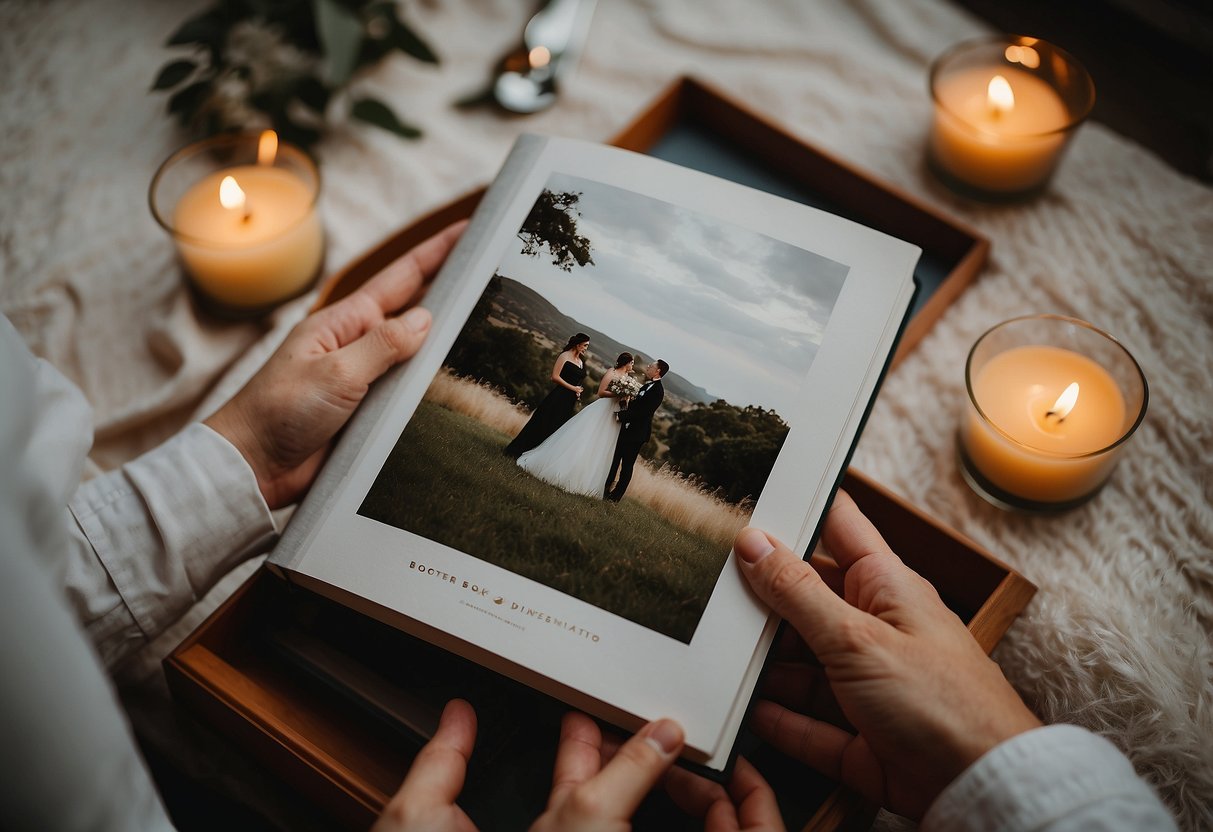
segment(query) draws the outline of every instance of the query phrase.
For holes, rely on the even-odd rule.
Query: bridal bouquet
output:
[[[625,374],[614,378],[607,384],[607,391],[620,398],[620,408],[615,412],[615,416],[618,421],[623,422],[627,416],[628,400],[638,394],[641,388],[641,383],[631,376]]]
[[[636,396],[640,391],[642,384],[630,375],[620,375],[610,381],[607,387],[608,392],[622,398],[628,398]]]

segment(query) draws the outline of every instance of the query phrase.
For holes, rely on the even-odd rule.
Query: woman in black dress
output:
[[[530,419],[520,432],[504,449],[505,454],[516,459],[523,453],[539,445],[572,417],[576,403],[582,392],[582,385],[586,376],[583,357],[589,347],[589,337],[581,332],[571,337],[556,360],[550,377],[556,385],[534,410]]]

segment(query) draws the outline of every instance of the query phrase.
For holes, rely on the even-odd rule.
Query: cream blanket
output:
[[[934,182],[923,168],[922,147],[930,110],[925,77],[931,57],[981,27],[943,0],[750,3],[726,0],[602,0],[580,69],[557,108],[526,120],[452,109],[449,102],[483,83],[491,64],[514,42],[531,4],[497,0],[406,3],[406,13],[444,58],[437,69],[397,57],[362,82],[427,131],[413,144],[360,125],[339,130],[321,147],[330,271],[416,216],[490,179],[519,130],[601,139],[611,134],[672,79],[687,72],[710,81],[808,139],[983,230],[993,241],[992,263],[886,383],[855,459],[856,466],[993,551],[1035,581],[1041,591],[995,654],[1010,678],[1040,715],[1089,727],[1121,746],[1189,830],[1213,825],[1213,512],[1210,508],[1213,389],[1213,193],[1095,123],[1083,127],[1048,195],[1029,205],[987,208],[961,200]],[[265,325],[207,326],[194,320],[181,289],[170,243],[148,215],[146,189],[155,166],[183,140],[147,88],[168,54],[159,44],[199,4],[117,0],[23,1],[0,5],[0,136],[5,156],[0,172],[0,304],[34,348],[78,382],[95,407],[97,468],[115,466],[209,411],[242,383],[310,302],[298,301]],[[1076,315],[1116,334],[1138,357],[1151,383],[1151,411],[1107,488],[1090,505],[1060,517],[1031,519],[997,512],[970,493],[956,470],[951,442],[964,397],[962,371],[966,349],[994,322],[1036,311]],[[165,640],[167,644],[197,623],[199,611]]]

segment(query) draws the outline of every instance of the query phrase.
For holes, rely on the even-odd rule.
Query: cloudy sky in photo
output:
[[[849,268],[806,250],[692,210],[601,183],[555,173],[546,186],[553,191],[581,191],[579,232],[591,239],[594,264],[567,273],[552,265],[546,246],[536,258],[520,254],[521,242],[510,247],[498,271],[538,291],[562,312],[640,351],[646,359],[663,358],[687,380],[736,405],[752,404],[774,409],[787,419],[796,391],[810,366]]]

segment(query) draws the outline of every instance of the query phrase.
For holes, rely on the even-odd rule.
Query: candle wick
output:
[[[251,211],[245,209],[242,215],[242,223],[246,224],[250,222],[251,218]]]
[[[1057,411],[1053,410],[1046,411],[1045,417],[1046,419],[1052,416],[1056,416],[1058,423],[1062,422],[1066,417],[1057,415]]]

